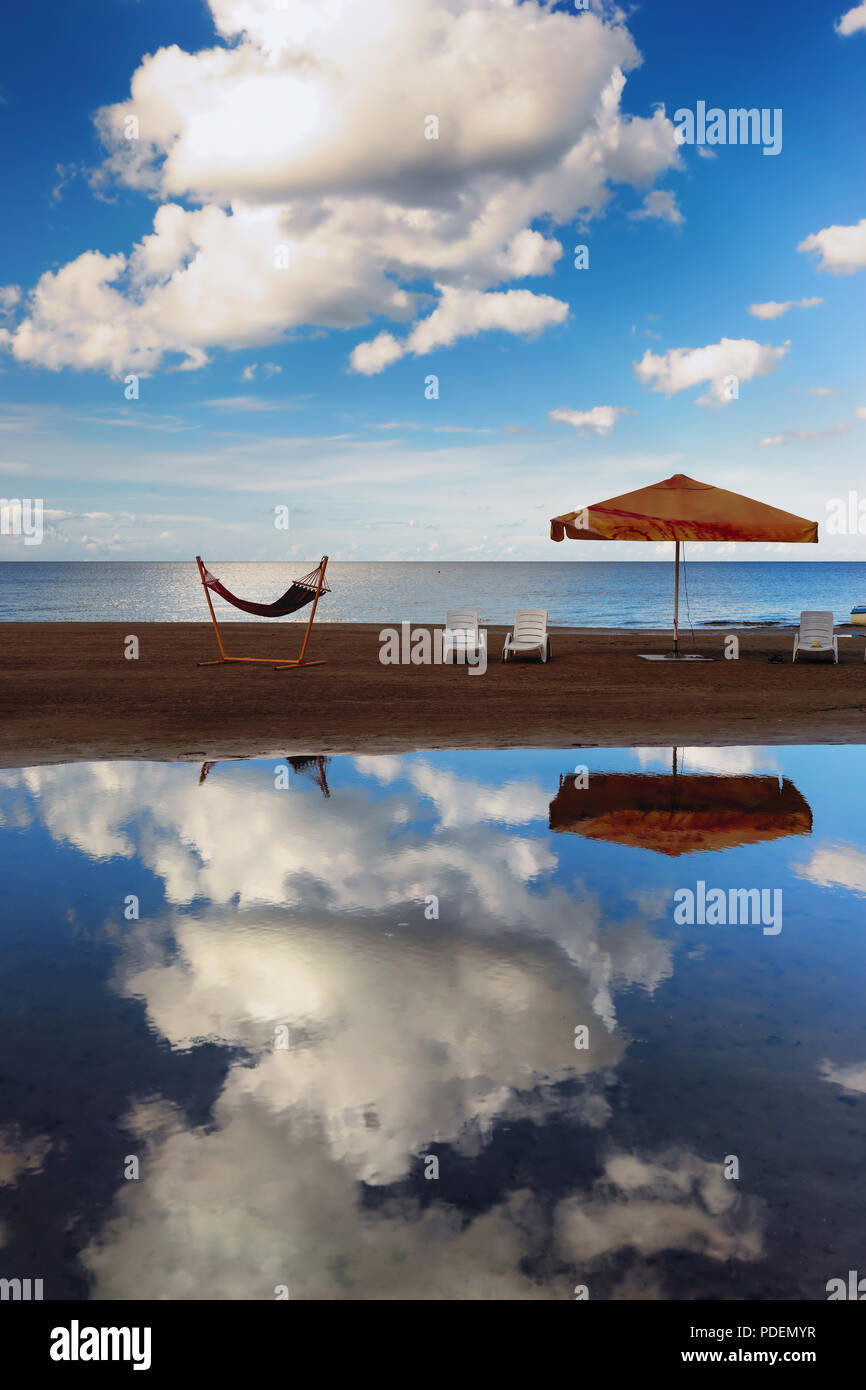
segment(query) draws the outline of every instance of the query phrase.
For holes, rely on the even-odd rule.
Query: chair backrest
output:
[[[815,610],[806,610],[801,612],[800,618],[799,633],[800,640],[822,640],[831,642],[834,635],[834,612]]]
[[[544,640],[547,634],[547,610],[517,610],[515,617],[513,640],[518,642],[536,641],[540,643]]]
[[[469,610],[449,610],[446,614],[445,627],[450,630],[470,631],[476,634],[478,629],[478,618],[477,611]]]

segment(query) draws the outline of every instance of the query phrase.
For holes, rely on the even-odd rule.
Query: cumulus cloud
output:
[[[774,371],[790,347],[789,341],[779,347],[759,344],[755,340],[722,338],[719,343],[696,349],[684,348],[673,349],[663,354],[654,354],[649,348],[640,361],[634,364],[635,374],[644,385],[670,396],[705,382],[709,382],[709,390],[697,399],[697,404],[725,405],[736,396],[728,389],[732,377],[739,384]]]
[[[672,125],[660,107],[649,117],[625,116],[619,108],[626,75],[641,58],[624,24],[596,13],[569,14],[530,0],[518,5],[492,0],[369,0],[297,0],[281,9],[270,0],[210,0],[214,23],[229,45],[187,54],[175,44],[146,56],[132,77],[129,99],[100,110],[96,125],[108,153],[98,177],[161,199],[151,232],[125,254],[104,255],[96,248],[40,278],[26,306],[22,323],[3,340],[18,360],[47,367],[149,372],[166,359],[192,370],[205,365],[212,350],[264,346],[302,324],[351,330],[376,319],[416,323],[408,340],[381,333],[359,349],[351,362],[357,371],[378,371],[407,352],[421,353],[491,327],[519,333],[535,332],[565,315],[557,302],[521,289],[520,297],[460,306],[445,290],[483,295],[512,280],[548,274],[563,251],[559,240],[535,228],[600,214],[617,182],[644,188],[680,161]],[[440,304],[424,319],[418,282],[435,283]]]
[[[0,286],[0,322],[11,320],[14,311],[22,296],[21,286],[11,285]]]
[[[554,422],[561,422],[571,425],[583,434],[594,434],[602,438],[612,431],[617,420],[621,415],[634,413],[625,408],[608,406],[596,406],[586,411],[578,411],[565,408],[558,408],[549,412],[549,419]]]
[[[793,308],[809,308],[823,303],[823,299],[816,297],[802,299],[798,301],[787,301],[781,302],[771,301],[749,305],[748,312],[757,318],[765,320],[778,318]]]
[[[854,33],[866,29],[866,0],[843,14],[841,18],[836,21],[835,26],[836,32],[844,36],[849,36]]]
[[[420,320],[405,339],[399,340],[387,332],[380,333],[375,339],[357,345],[349,359],[353,370],[368,375],[376,374],[404,355],[426,355],[440,347],[451,347],[459,338],[476,336],[480,333],[495,330],[521,335],[534,335],[551,325],[562,323],[568,315],[568,306],[564,301],[525,290],[486,293],[441,285],[439,305],[427,318]]]
[[[866,217],[853,226],[833,225],[808,236],[798,245],[797,250],[804,253],[814,253],[818,258],[818,270],[837,275],[851,274],[866,267]]]
[[[657,219],[679,225],[685,221],[673,193],[663,190],[654,190],[645,196],[642,206],[628,215],[631,220]]]

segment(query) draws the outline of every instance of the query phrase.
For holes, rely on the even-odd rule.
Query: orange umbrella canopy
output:
[[[637,774],[592,774],[586,787],[577,786],[574,776],[564,778],[549,810],[549,824],[552,831],[578,833],[588,838],[650,850],[673,857],[758,843],[787,836],[812,833],[812,810],[798,789],[787,778],[780,784],[774,776],[736,776]]]
[[[642,541],[761,541],[806,543],[818,541],[818,524],[755,500],[677,474],[668,479],[580,510],[551,519],[551,539]]]

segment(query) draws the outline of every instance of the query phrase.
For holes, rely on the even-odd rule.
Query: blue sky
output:
[[[0,494],[45,499],[46,536],[38,548],[3,535],[0,559],[313,558],[547,559],[660,558],[656,546],[551,546],[547,518],[680,471],[825,522],[829,502],[866,486],[860,461],[866,439],[864,158],[866,7],[794,1],[781,11],[739,2],[714,8],[672,0],[623,8],[426,0],[287,0],[89,0],[12,13],[6,23],[0,89],[8,215],[0,227]],[[673,116],[698,105],[782,110],[782,152],[772,157],[757,145],[677,146]],[[863,536],[831,536],[824,525],[821,545],[796,552],[738,546],[737,558],[866,558]],[[274,507],[290,507],[290,531],[274,528]],[[574,269],[575,245],[589,247],[589,269]],[[721,397],[730,373],[739,377],[737,399]],[[438,140],[424,139],[427,115],[439,118]],[[128,376],[138,376],[138,400],[124,398]],[[438,377],[439,399],[424,398],[429,375]],[[693,558],[731,555],[711,545]]]

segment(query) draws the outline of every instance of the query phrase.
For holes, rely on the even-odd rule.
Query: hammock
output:
[[[306,651],[319,599],[322,594],[331,591],[325,579],[328,556],[323,556],[318,566],[311,572],[294,581],[281,597],[269,604],[240,599],[224,586],[205,566],[199,555],[195,557],[216,636],[220,655],[218,661],[198,662],[199,666],[219,665],[226,662],[272,664],[276,670],[307,665],[324,664],[320,661],[306,661]],[[240,610],[259,617],[268,618],[286,616],[297,611],[312,602],[299,657],[294,659],[237,656],[226,654],[211,596],[212,591]],[[202,781],[208,772],[203,768]]]
[[[236,608],[251,614],[265,618],[286,616],[297,611],[313,600],[316,596],[317,590],[321,593],[331,592],[322,575],[320,590],[319,583],[322,562],[308,574],[294,581],[281,597],[269,604],[250,601],[239,598],[232,593],[202,564],[202,579],[206,586]]]

